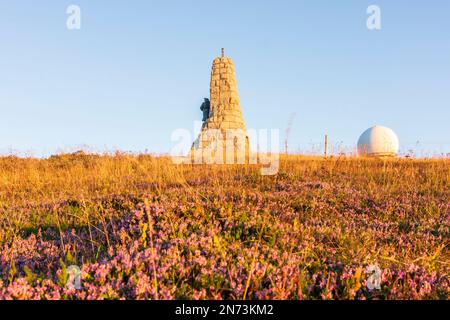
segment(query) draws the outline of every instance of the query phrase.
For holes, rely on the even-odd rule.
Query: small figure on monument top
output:
[[[224,48],[222,48],[221,51],[221,57],[224,58],[225,56],[224,52]]]
[[[201,106],[200,109],[203,113],[203,117],[202,121],[205,122],[209,119],[210,111],[210,100],[208,98],[204,98],[204,101]]]

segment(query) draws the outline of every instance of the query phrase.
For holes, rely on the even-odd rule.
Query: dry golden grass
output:
[[[22,207],[36,207],[51,206],[67,200],[90,201],[114,195],[126,195],[139,196],[147,192],[159,194],[176,186],[187,188],[186,192],[196,192],[190,185],[191,181],[206,180],[209,186],[219,192],[222,187],[232,184],[236,187],[249,187],[249,179],[253,182],[252,187],[261,188],[268,184],[281,180],[287,175],[292,179],[303,181],[312,179],[324,182],[335,182],[351,187],[363,188],[375,197],[379,193],[419,191],[424,193],[448,195],[450,191],[450,159],[415,160],[411,159],[389,159],[384,161],[376,159],[338,158],[329,158],[280,155],[280,174],[273,176],[260,176],[258,165],[217,165],[213,166],[201,165],[174,165],[168,157],[139,156],[119,154],[111,155],[64,154],[46,159],[7,157],[0,157],[0,209],[5,212]]]
[[[375,199],[388,195],[414,192],[433,197],[442,197],[442,201],[447,201],[450,190],[450,159],[415,160],[411,159],[386,159],[330,158],[280,155],[280,172],[274,176],[260,176],[259,165],[174,165],[169,157],[156,157],[144,155],[130,155],[118,153],[114,155],[93,155],[78,153],[53,156],[48,159],[5,157],[0,158],[0,208],[3,227],[16,223],[20,227],[24,226],[39,228],[44,219],[50,225],[55,224],[54,208],[68,202],[82,203],[85,208],[94,206],[96,212],[92,212],[91,220],[104,213],[95,204],[109,202],[116,198],[141,200],[144,195],[160,195],[175,189],[202,199],[202,195],[196,186],[203,184],[218,194],[231,186],[237,190],[270,190],[278,181],[318,181],[363,190]],[[58,218],[66,224],[66,220],[74,221],[61,212]],[[32,217],[21,213],[33,211]],[[131,209],[134,203],[129,203]]]

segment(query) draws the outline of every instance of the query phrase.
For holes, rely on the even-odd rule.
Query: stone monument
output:
[[[191,153],[197,163],[248,163],[250,151],[249,144],[249,140],[240,105],[234,67],[232,60],[224,55],[224,51],[222,48],[222,56],[213,60],[210,85],[210,100],[206,99],[200,108],[203,112],[203,123],[201,132],[198,138],[194,143],[192,148]]]

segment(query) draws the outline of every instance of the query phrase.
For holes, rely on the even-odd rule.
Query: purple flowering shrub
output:
[[[387,164],[354,160],[284,159],[279,175],[271,177],[259,176],[256,167],[175,167],[159,159],[134,158],[126,159],[117,156],[95,159],[57,159],[57,163],[28,164],[23,160],[18,171],[27,174],[26,181],[14,186],[11,172],[2,182],[0,240],[0,299],[448,299],[450,294],[449,260],[450,210],[448,161],[394,161]],[[381,269],[379,289],[370,289],[367,284],[369,276],[367,266],[377,264]],[[80,266],[81,285],[79,289],[67,287],[70,265]],[[29,172],[40,172],[42,181],[32,180]],[[3,171],[11,170],[9,161],[2,159]],[[78,181],[72,178],[74,167],[78,172]],[[148,176],[156,170],[161,170],[160,175]]]

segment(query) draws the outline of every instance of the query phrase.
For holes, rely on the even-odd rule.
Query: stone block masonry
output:
[[[223,56],[214,59],[212,66],[210,86],[210,111],[209,118],[203,123],[202,130],[197,140],[194,142],[191,154],[198,162],[205,163],[229,163],[231,159],[235,163],[247,163],[250,151],[249,146],[249,140],[240,104],[233,61],[228,57]]]

